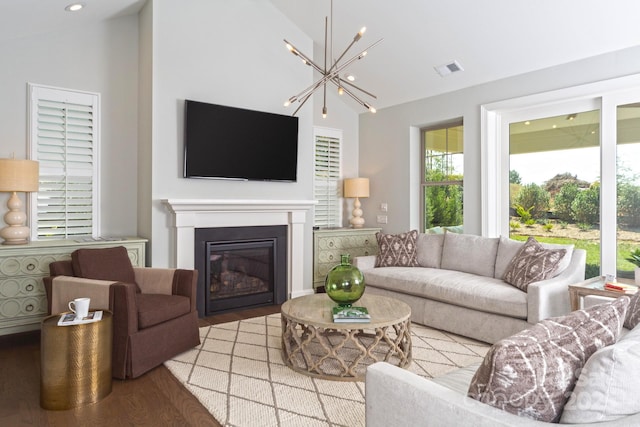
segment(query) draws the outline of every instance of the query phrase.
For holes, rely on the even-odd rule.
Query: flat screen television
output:
[[[184,178],[202,178],[269,181],[296,181],[297,175],[298,131],[298,118],[291,116],[186,100],[185,105]]]

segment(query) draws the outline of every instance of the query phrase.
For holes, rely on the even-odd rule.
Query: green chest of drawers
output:
[[[363,228],[359,229],[341,228],[339,229],[328,229],[314,230],[314,289],[324,286],[324,282],[326,275],[332,267],[340,263],[340,255],[345,254],[350,254],[352,261],[355,256],[372,255],[376,255],[378,251],[378,247],[375,235],[382,229],[378,228]]]
[[[42,278],[49,275],[49,264],[54,261],[69,260],[73,251],[79,248],[100,248],[118,246],[126,246],[133,266],[145,266],[146,239],[131,238],[121,240],[82,242],[75,242],[70,240],[58,241],[40,241],[18,246],[0,246],[0,335],[4,335],[39,329],[41,320],[47,315],[47,301]]]

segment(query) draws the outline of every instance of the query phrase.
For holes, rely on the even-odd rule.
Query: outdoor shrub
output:
[[[519,222],[515,221],[510,221],[509,224],[510,228],[513,230],[519,229],[521,225],[520,224]]]
[[[514,206],[516,213],[520,218],[521,223],[526,223],[527,221],[532,219],[532,216],[530,212],[533,208],[533,206],[529,207],[531,208],[526,209],[521,205],[516,203]]]
[[[576,223],[577,226],[580,231],[587,231],[591,230],[592,226],[590,224],[586,223]]]
[[[560,221],[559,224],[561,229],[567,229],[568,225],[568,223],[564,221]]]
[[[552,224],[554,223],[546,223],[545,225],[544,223],[543,229],[544,227],[545,231],[550,232],[552,229],[554,225]]]
[[[568,183],[561,187],[554,200],[554,210],[555,214],[560,220],[569,221],[573,219],[572,212],[572,203],[576,197],[576,196],[579,191],[577,184],[573,183]]]
[[[640,226],[640,187],[633,185],[623,185],[619,187],[618,209],[618,213],[622,222],[631,227],[636,227]]]
[[[599,186],[595,185],[588,189],[579,191],[576,196],[571,205],[574,220],[579,223],[596,224],[599,220],[600,210],[599,201]]]
[[[526,221],[525,220],[525,225],[530,228],[532,228],[534,224],[535,226],[536,220],[534,219],[530,219]]]
[[[539,218],[544,217],[549,209],[550,203],[550,194],[540,186],[534,183],[530,183],[522,187],[515,200],[515,204],[522,206],[526,206],[530,207],[529,212],[533,218]]]

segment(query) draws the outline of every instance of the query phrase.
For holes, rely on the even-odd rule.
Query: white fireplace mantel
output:
[[[164,199],[162,201],[173,215],[173,225],[175,229],[176,255],[175,264],[176,268],[194,269],[194,252],[195,228],[283,225],[288,225],[287,260],[287,269],[288,297],[293,298],[314,292],[310,289],[304,291],[304,225],[306,221],[306,214],[317,202],[313,200],[244,200],[222,199]]]

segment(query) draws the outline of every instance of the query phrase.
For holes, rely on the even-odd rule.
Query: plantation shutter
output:
[[[40,174],[39,179],[39,186],[33,210],[38,226],[32,226],[32,240],[64,239],[82,236],[98,236],[97,208],[97,123],[99,100],[100,95],[38,86],[32,86],[31,107],[31,145],[32,159],[39,161]]]
[[[321,228],[338,227],[341,225],[341,200],[342,194],[340,182],[341,175],[340,164],[340,146],[341,134],[335,131],[331,132],[323,132],[325,129],[316,129],[315,140],[314,181],[314,199],[318,201],[315,208],[314,225]]]

